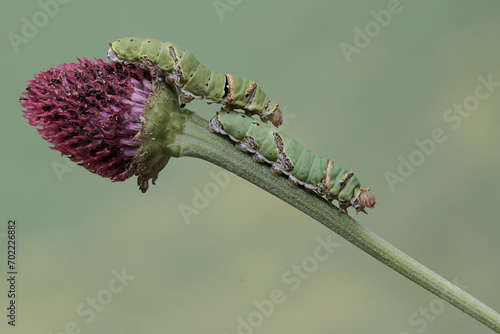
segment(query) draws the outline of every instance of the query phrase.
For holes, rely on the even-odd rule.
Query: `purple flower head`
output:
[[[53,145],[52,149],[56,149],[64,155],[68,155],[70,159],[92,172],[115,181],[124,181],[135,173],[129,166],[141,143],[139,137],[141,133],[147,101],[152,92],[152,80],[149,73],[143,71],[133,64],[109,64],[99,59],[93,60],[85,59],[75,63],[62,64],[35,75],[35,79],[30,81],[20,99],[24,114],[30,125],[39,126],[38,131],[42,137]]]

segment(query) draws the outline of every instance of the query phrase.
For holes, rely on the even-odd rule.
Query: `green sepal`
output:
[[[176,88],[164,83],[158,83],[154,88],[154,92],[149,98],[145,112],[145,118],[140,136],[141,145],[133,159],[131,166],[138,178],[137,182],[142,192],[146,192],[149,186],[148,180],[151,179],[154,185],[160,171],[165,167],[171,157],[178,157],[181,149],[178,144],[174,144],[177,135],[183,133],[184,128],[186,121],[186,115],[193,112],[179,109],[179,99]]]

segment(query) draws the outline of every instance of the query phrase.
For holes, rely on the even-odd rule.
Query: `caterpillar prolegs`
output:
[[[194,99],[201,99],[209,103],[221,103],[226,110],[241,109],[248,115],[258,114],[264,122],[271,121],[272,125],[279,126],[282,122],[282,114],[277,102],[271,102],[263,91],[254,81],[241,77],[218,73],[210,70],[201,64],[191,53],[172,43],[153,39],[134,38],[120,39],[112,43],[107,55],[107,62],[140,62],[145,68],[156,68],[165,74],[165,79],[177,87],[182,105],[188,103]]]
[[[302,185],[306,190],[314,191],[321,196],[325,196],[330,203],[335,199],[339,201],[339,212],[347,212],[347,208],[352,206],[356,209],[356,213],[362,212],[367,213],[364,208],[373,208],[376,203],[376,197],[369,192],[370,188],[363,188],[354,173],[329,159],[322,158],[302,146],[294,140],[279,132],[277,128],[233,111],[221,111],[211,119],[209,126],[210,132],[228,135],[236,144],[236,148],[246,152],[253,153],[253,159],[260,163],[266,162],[272,165],[271,173],[288,175],[290,186]]]

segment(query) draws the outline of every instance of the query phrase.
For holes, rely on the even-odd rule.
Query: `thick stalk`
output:
[[[186,121],[183,133],[176,136],[175,143],[180,148],[179,155],[200,158],[215,164],[251,182],[300,210],[375,258],[404,276],[478,320],[500,334],[500,315],[483,303],[435,273],[384,240],[359,223],[350,216],[338,213],[338,209],[329,205],[327,201],[314,194],[306,192],[302,189],[289,187],[286,177],[271,174],[268,165],[260,165],[254,162],[249,155],[235,149],[231,141],[227,138],[208,132],[208,122],[194,114],[185,114]]]

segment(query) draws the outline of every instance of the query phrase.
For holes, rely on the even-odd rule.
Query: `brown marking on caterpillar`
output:
[[[238,142],[234,144],[235,148],[240,151],[245,152],[249,152],[249,150],[240,142]]]
[[[284,144],[282,139],[278,132],[273,132],[274,142],[275,143],[279,154],[283,153]]]
[[[331,172],[333,168],[333,160],[329,159],[322,179],[318,185],[317,193],[321,195],[327,195],[328,193],[329,184],[330,182]]]
[[[277,148],[278,152],[278,157],[275,163],[272,164],[271,171],[274,174],[278,174],[285,173],[287,176],[294,168],[294,164],[287,156],[283,149],[284,147],[283,139],[281,137],[278,132],[273,132],[274,142]]]
[[[257,85],[254,81],[250,81],[250,82],[246,91],[244,95],[244,98],[247,102],[246,106],[242,109],[245,110],[245,115],[251,116],[259,112],[257,110],[253,111],[248,109],[252,102],[256,92]]]
[[[289,177],[288,180],[288,182],[289,186],[294,187],[294,188],[299,186],[299,183],[298,182],[294,180]]]
[[[169,55],[172,59],[174,62],[175,63],[177,64],[179,59],[178,58],[175,48],[171,45],[168,46],[168,51]]]
[[[138,64],[141,69],[146,70],[153,69],[155,66],[154,62],[151,60],[150,60],[148,56],[140,56]]]
[[[239,150],[244,152],[248,152],[253,153],[257,151],[258,150],[258,146],[255,140],[252,136],[246,135],[245,136],[245,141],[243,142],[241,141],[235,144],[235,147]]]
[[[179,95],[179,99],[181,103],[185,105],[194,100],[194,97],[192,97],[185,95]]]
[[[220,133],[221,129],[223,132],[224,127],[223,123],[220,120],[220,116],[219,118],[220,113],[221,112],[217,111],[215,116],[210,120],[209,125],[209,131],[212,133]]]
[[[261,154],[257,152],[258,153],[256,153],[252,155],[252,159],[257,163],[263,164],[261,163],[267,163],[267,162],[262,154]]]
[[[338,183],[337,185],[339,189],[343,189],[348,182],[349,180],[353,175],[354,174],[353,171],[349,171],[344,175]]]
[[[234,100],[234,79],[231,74],[227,73],[226,75],[227,85],[226,107],[226,109],[232,109],[232,107],[231,105]]]
[[[174,80],[180,82],[181,81],[185,80],[184,75],[179,65],[179,58],[175,49],[172,45],[168,45],[168,53],[174,62],[175,65],[173,70]],[[175,80],[175,78],[178,78],[178,80]]]
[[[245,94],[244,97],[246,100],[250,100],[254,96],[257,86],[255,81],[250,81],[250,82],[247,89]]]
[[[287,154],[283,152],[283,154],[280,154],[277,159],[276,164],[281,167],[284,173],[288,175],[294,168],[294,164],[292,162],[286,155]]]
[[[275,164],[273,163],[271,166],[271,173],[274,175],[280,175],[282,174],[282,170]]]
[[[252,153],[258,150],[259,149],[258,145],[255,140],[254,137],[247,135],[245,137],[245,145],[250,149],[248,150],[252,150]]]

